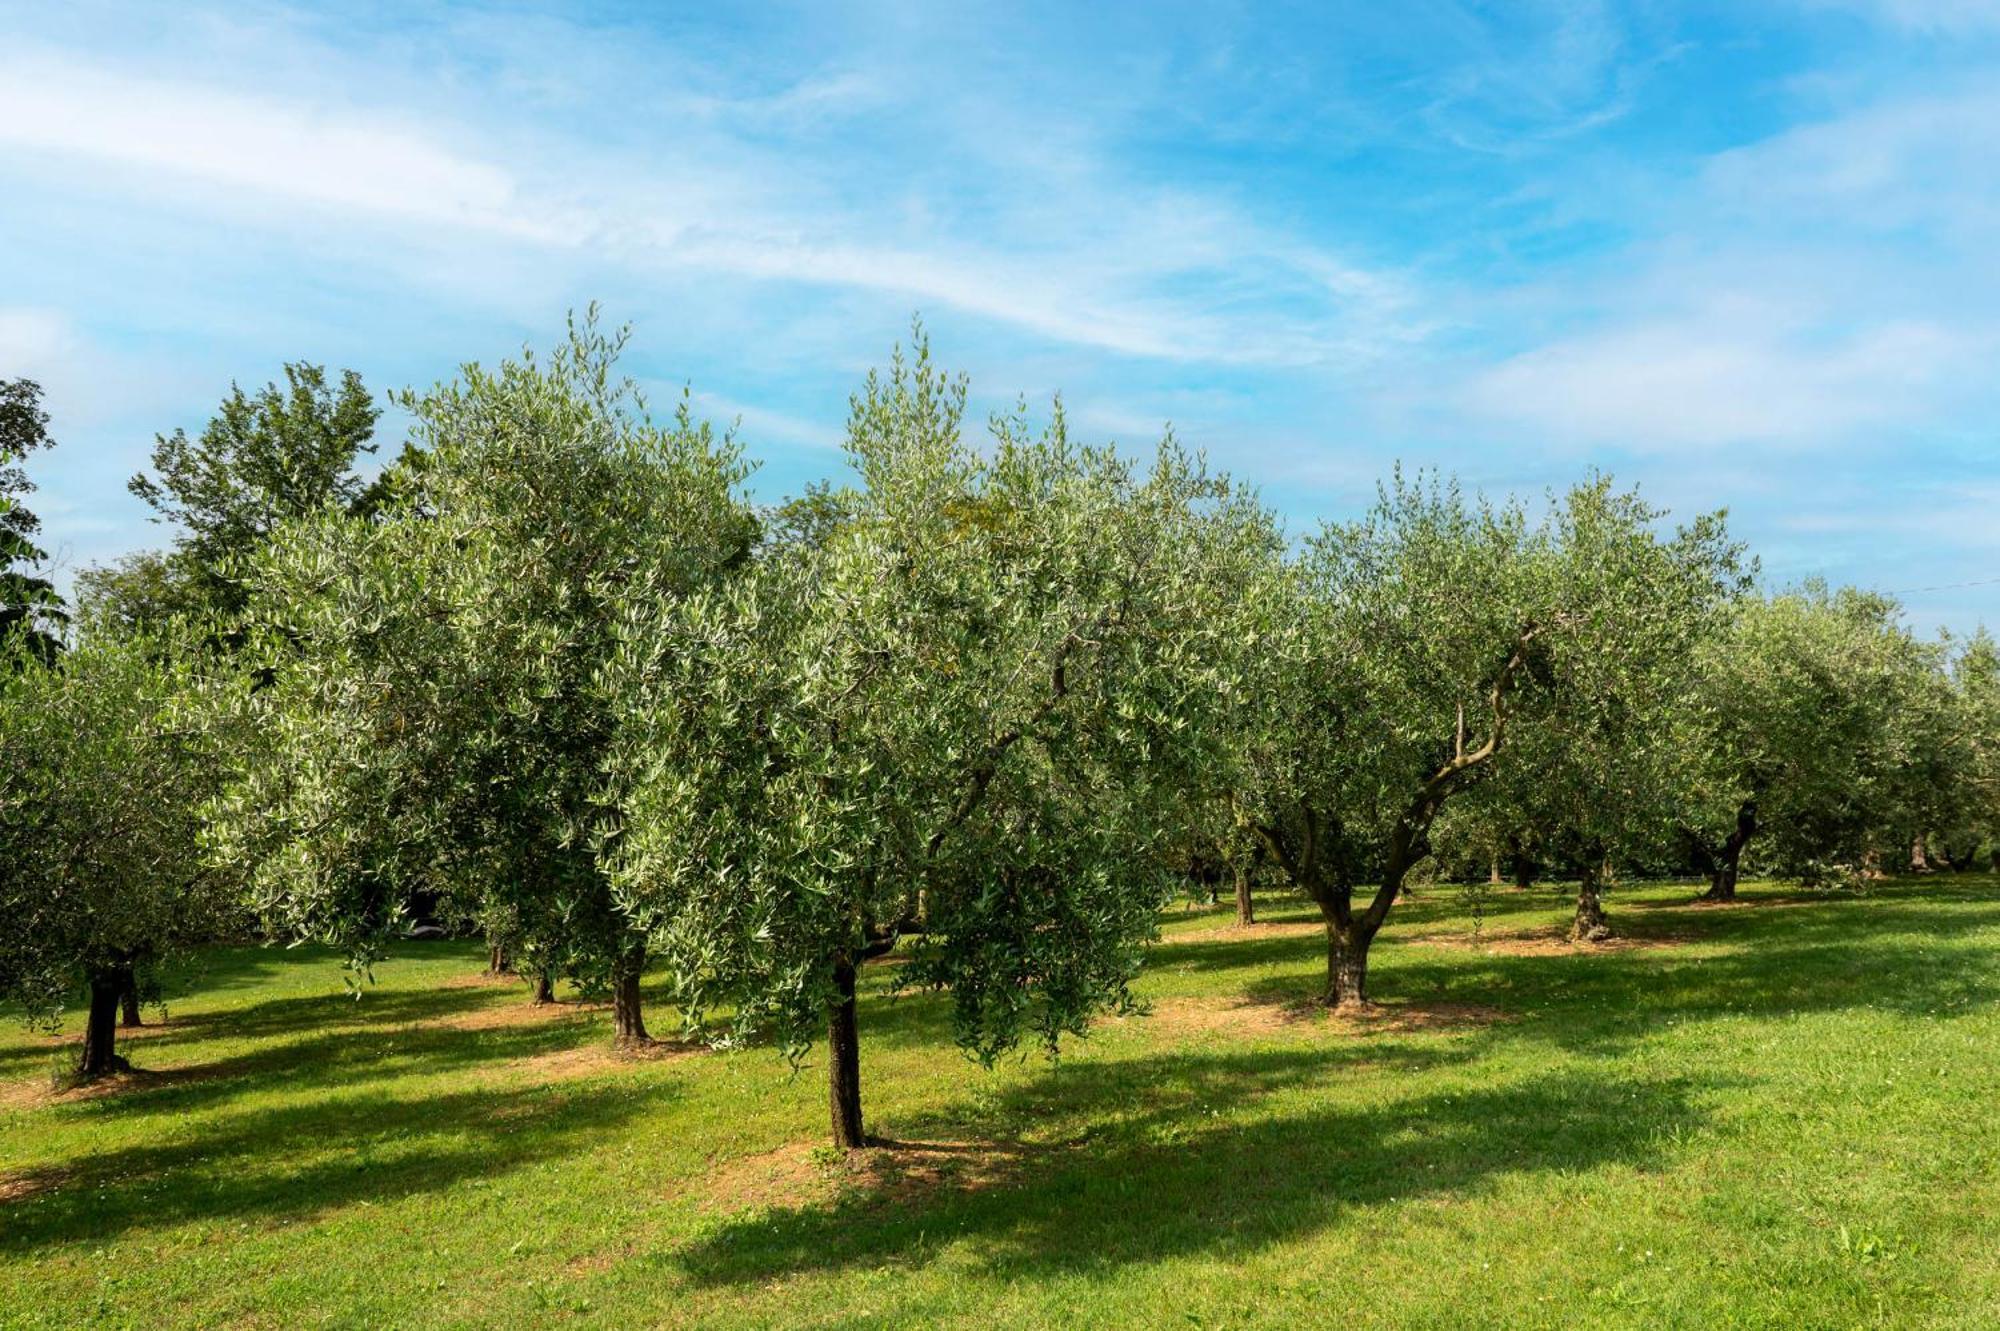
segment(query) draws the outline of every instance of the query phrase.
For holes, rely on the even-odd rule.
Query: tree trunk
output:
[[[1234,868],[1234,876],[1236,919],[1238,926],[1246,927],[1255,923],[1254,908],[1251,890],[1250,877],[1246,866],[1239,864]]]
[[[634,949],[620,957],[618,969],[614,979],[613,1001],[615,1042],[620,1047],[641,1046],[652,1042],[644,1024],[640,984],[644,963],[644,949]]]
[[[1328,971],[1324,1001],[1329,1008],[1350,1010],[1370,1006],[1366,985],[1368,956],[1374,932],[1359,920],[1352,920],[1345,926],[1339,924],[1329,915],[1327,919]]]
[[[1505,881],[1501,868],[1500,858],[1497,854],[1489,858],[1489,873],[1487,881],[1489,885],[1500,885]]]
[[[1526,890],[1533,888],[1535,878],[1535,865],[1516,839],[1512,844],[1513,883],[1517,889]]]
[[[120,1024],[125,1028],[139,1028],[143,1026],[136,975],[131,967],[122,969],[121,980],[123,987],[120,999],[121,1013]]]
[[[1932,871],[1926,848],[1926,840],[1923,832],[1919,832],[1913,837],[1910,861],[1911,872],[1926,873]]]
[[[859,1052],[855,965],[844,952],[834,960],[833,976],[836,997],[828,1012],[829,1100],[833,1145],[849,1151],[865,1145],[859,1078]]]
[[[538,1006],[550,1004],[555,1001],[553,976],[545,970],[535,975],[532,982],[531,1005]]]
[[[1743,849],[1758,829],[1756,805],[1753,801],[1744,803],[1739,809],[1735,826],[1724,843],[1720,853],[1714,857],[1711,887],[1705,899],[1720,901],[1735,901]]]
[[[488,974],[494,976],[504,976],[512,973],[512,966],[504,943],[496,939],[489,941],[489,957]]]
[[[78,1079],[87,1081],[110,1073],[129,1070],[129,1064],[115,1052],[116,1024],[125,988],[125,967],[93,972],[90,978],[90,1002],[83,1044],[77,1069]]]
[[[1594,858],[1586,858],[1580,882],[1575,918],[1571,933],[1574,942],[1595,942],[1610,938],[1612,932],[1602,905],[1602,890],[1603,868]]]

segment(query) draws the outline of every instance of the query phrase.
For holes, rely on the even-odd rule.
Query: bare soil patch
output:
[[[73,1171],[65,1167],[43,1167],[0,1173],[0,1206],[20,1202],[54,1190],[73,1175]]]
[[[798,1142],[719,1165],[702,1181],[702,1204],[709,1210],[729,1212],[768,1207],[801,1208],[851,1199],[873,1204],[904,1202],[943,1188],[972,1192],[999,1186],[1017,1175],[1029,1158],[1057,1149],[1017,1142],[880,1140],[842,1155],[814,1142]]]
[[[89,1101],[135,1092],[197,1082],[227,1075],[233,1070],[225,1065],[200,1065],[162,1070],[135,1069],[109,1074],[83,1084],[60,1089],[52,1085],[46,1072],[0,1086],[0,1106],[12,1109],[34,1109],[49,1105]]]
[[[1436,931],[1404,936],[1397,941],[1417,946],[1470,949],[1497,956],[1595,955],[1600,953],[1652,950],[1677,947],[1700,941],[1696,936],[1679,933],[1615,934],[1611,937],[1593,942],[1574,941],[1565,929],[1558,926],[1528,931],[1495,932]]]
[[[1246,925],[1230,924],[1194,930],[1162,934],[1160,941],[1166,943],[1218,940],[1234,941],[1276,937],[1293,937],[1323,933],[1325,926],[1317,920],[1261,922]]]
[[[1263,1002],[1242,998],[1173,998],[1156,1001],[1148,1014],[1121,1020],[1147,1023],[1151,1028],[1176,1036],[1223,1034],[1233,1036],[1274,1032],[1323,1030],[1356,1035],[1477,1028],[1512,1019],[1508,1012],[1488,1005],[1450,1002],[1394,1002],[1370,1004],[1367,1008],[1335,1010],[1311,999]]]

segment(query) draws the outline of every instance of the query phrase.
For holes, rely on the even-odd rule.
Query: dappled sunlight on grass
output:
[[[1476,918],[1455,889],[1431,886],[1396,908],[1370,974],[1380,1018],[1358,1023],[1309,1010],[1325,960],[1315,914],[1292,898],[1263,894],[1258,929],[1234,930],[1228,910],[1169,910],[1136,993],[1151,1014],[1105,1019],[1053,1065],[1034,1053],[983,1072],[951,1047],[947,997],[891,993],[894,966],[868,968],[861,1007],[865,1088],[878,1147],[848,1163],[827,1159],[820,1055],[794,1075],[774,1048],[613,1055],[608,1011],[573,999],[536,1010],[519,984],[477,980],[484,954],[465,944],[426,944],[384,964],[357,1001],[325,952],[218,948],[169,999],[168,1020],[125,1043],[140,1072],[103,1091],[50,1094],[52,1040],[14,1025],[0,1039],[0,1325],[87,1325],[102,1307],[157,1328],[225,1324],[584,1325],[784,1323],[1439,1326],[1981,1324],[2000,1311],[2000,1267],[1985,1218],[1999,1212],[2000,890],[1992,877],[1954,875],[1844,898],[1752,885],[1740,907],[1698,906],[1688,885],[1639,885],[1612,895],[1612,919],[1636,945],[1581,947],[1549,942],[1570,906],[1556,890],[1483,892]]]

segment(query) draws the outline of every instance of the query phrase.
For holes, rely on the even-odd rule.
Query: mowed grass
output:
[[[480,983],[478,947],[412,944],[356,1003],[325,953],[218,949],[164,1022],[125,1047],[146,1074],[108,1094],[48,1096],[51,1043],[10,1021],[0,1036],[0,1324],[8,1327],[597,1326],[1745,1327],[2000,1326],[2000,883],[1984,875],[1898,883],[1862,897],[1809,898],[1758,884],[1737,908],[1694,907],[1685,884],[1619,891],[1613,917],[1641,946],[1577,952],[1538,939],[1566,915],[1554,893],[1495,891],[1480,930],[1451,888],[1421,890],[1378,943],[1372,985],[1388,1016],[1350,1024],[1288,1009],[1319,986],[1324,951],[1306,910],[1276,894],[1261,900],[1270,926],[1235,932],[1225,911],[1170,912],[1141,989],[1153,1015],[1107,1022],[1053,1066],[1037,1055],[984,1073],[955,1052],[942,999],[887,997],[888,967],[872,968],[862,1018],[871,1131],[905,1143],[851,1169],[814,1156],[827,1119],[818,1063],[795,1077],[769,1047],[624,1060],[608,1056],[609,1013],[571,1003],[537,1015],[519,985]]]

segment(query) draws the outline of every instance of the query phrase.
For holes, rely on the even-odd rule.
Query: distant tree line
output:
[[[402,453],[366,478],[380,410],[357,376],[288,364],[282,384],[231,394],[199,436],[163,435],[133,489],[174,532],[169,547],[82,573],[72,611],[44,577],[22,461],[49,441],[35,384],[0,384],[0,995],[44,1021],[89,995],[80,1075],[115,1069],[114,1035],[175,950],[242,933],[337,945],[365,969],[421,917],[487,937],[493,967],[609,999],[620,1043],[649,1041],[639,979],[653,974],[693,1035],[771,1041],[798,1060],[824,1035],[834,1142],[863,1144],[857,971],[893,950],[895,988],[949,993],[958,1044],[984,1063],[1030,1039],[1052,1049],[1129,996],[1162,907],[1189,882],[1232,882],[1246,924],[1252,875],[1273,875],[1319,909],[1327,936],[1326,1004],[1367,1004],[1370,945],[1416,877],[1577,882],[1575,938],[1607,936],[1606,890],[1623,872],[1697,872],[1725,900],[1747,870],[1832,886],[1908,869],[1967,868],[1994,854],[2000,803],[2000,654],[1988,637],[1917,639],[1885,596],[1813,585],[1769,592],[1718,512],[1669,528],[1665,514],[1599,476],[1535,503],[1470,496],[1445,477],[1391,473],[1368,513],[1295,539],[1256,494],[1167,438],[1145,458],[1074,440],[1059,404],[1038,424],[1021,409],[968,428],[966,381],[937,368],[922,332],[850,400],[847,478],[772,507],[750,502],[745,451],[680,403],[657,419],[616,368],[622,341],[589,316],[554,347],[393,398],[411,424]]]

